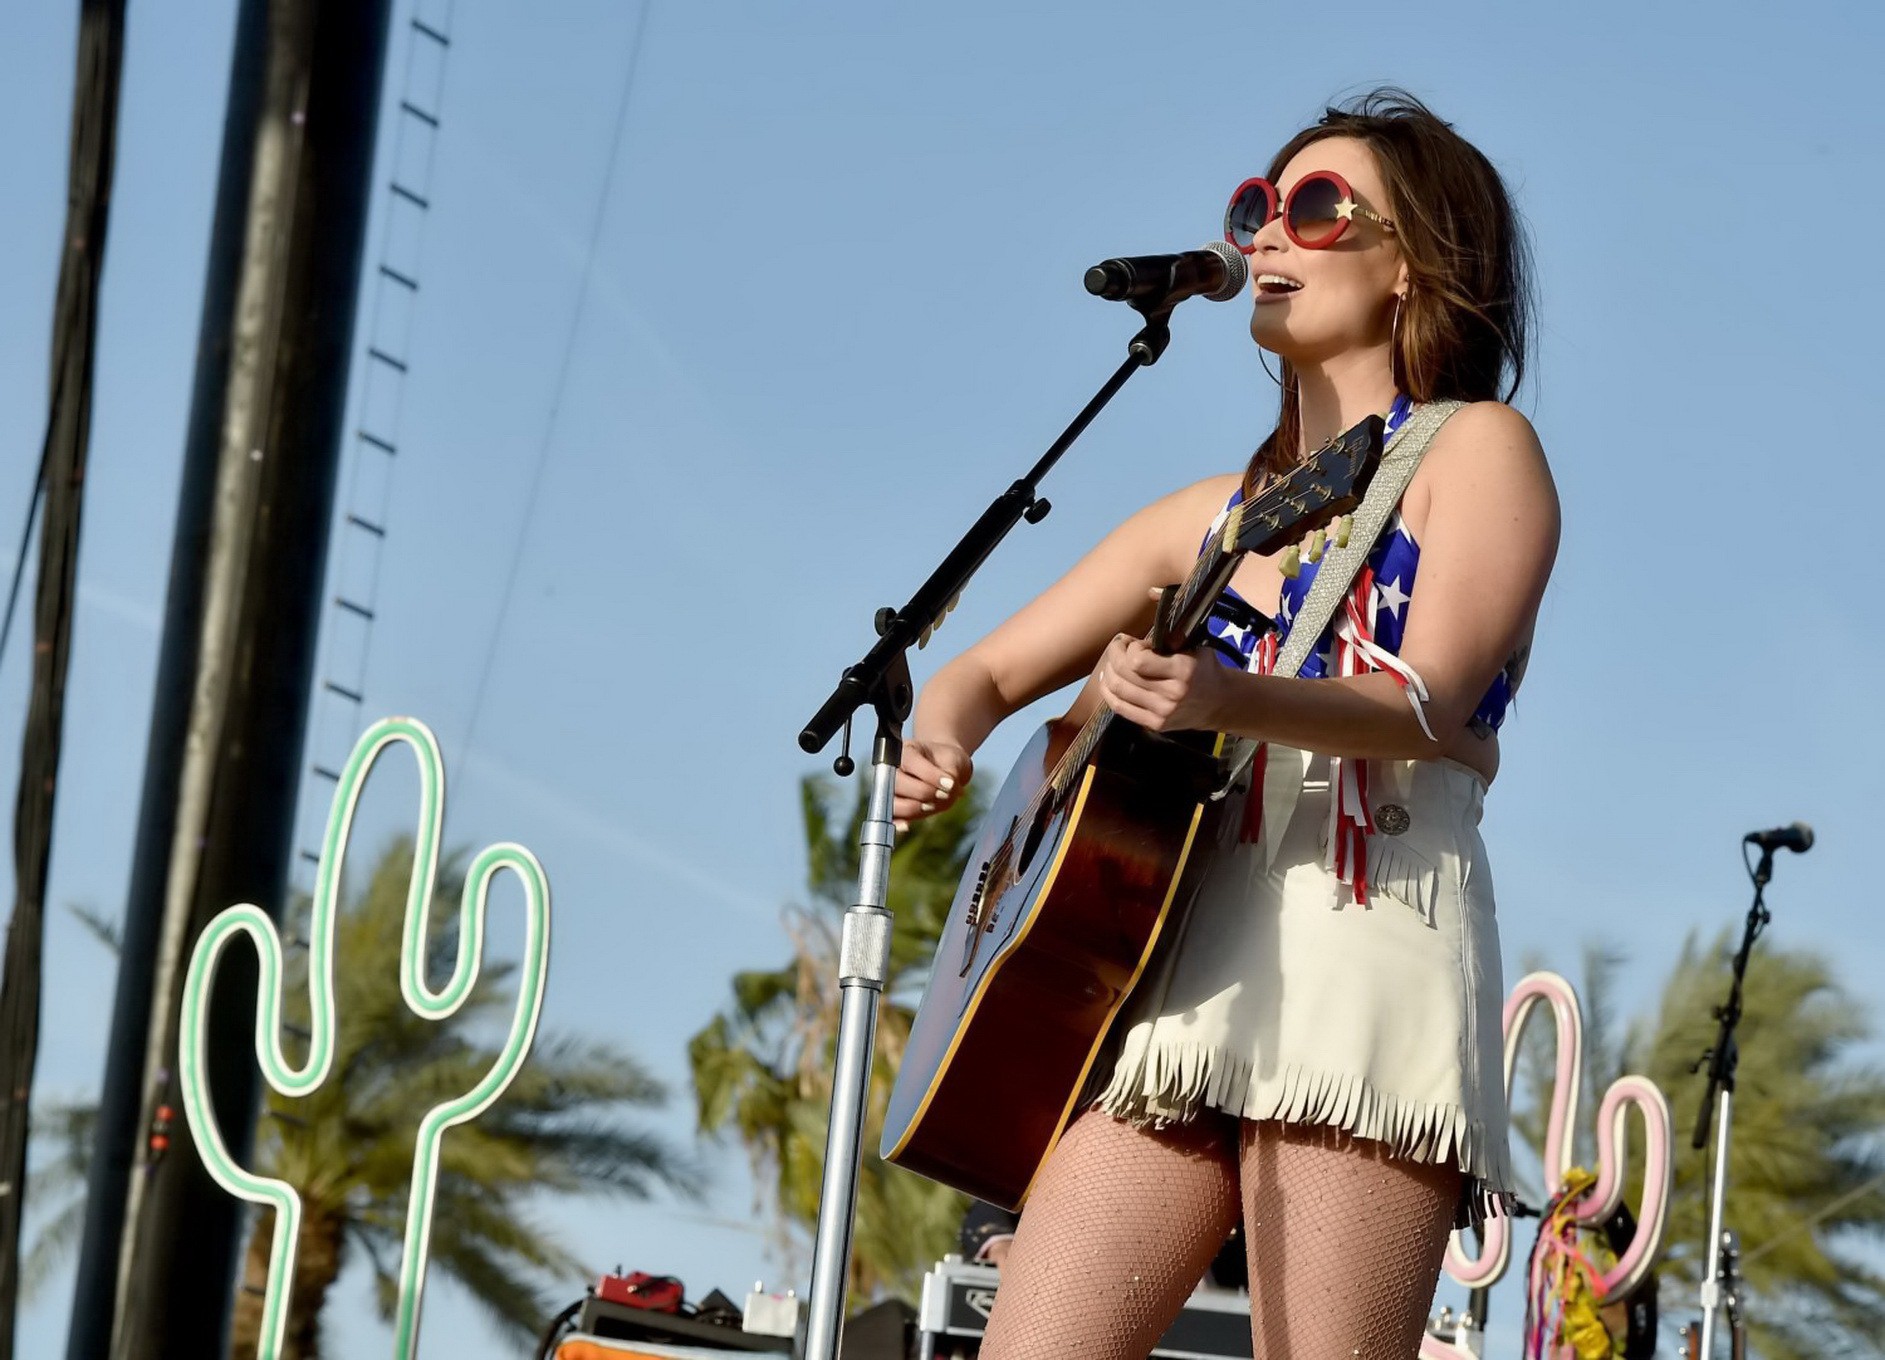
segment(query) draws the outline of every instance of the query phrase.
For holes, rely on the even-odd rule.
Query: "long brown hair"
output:
[[[1524,375],[1532,310],[1528,251],[1522,227],[1498,172],[1482,153],[1407,91],[1385,86],[1326,112],[1320,121],[1291,138],[1274,156],[1266,175],[1274,183],[1292,158],[1312,143],[1331,137],[1353,137],[1371,148],[1391,200],[1383,212],[1393,220],[1409,278],[1391,358],[1396,386],[1415,401],[1512,399]],[[1277,427],[1254,454],[1245,477],[1246,491],[1298,463],[1301,435],[1300,397],[1291,364],[1282,362],[1283,395]]]

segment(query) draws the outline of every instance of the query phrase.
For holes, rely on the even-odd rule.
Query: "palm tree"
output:
[[[95,1141],[97,1105],[82,1101],[56,1102],[36,1099],[31,1114],[31,1137],[35,1151],[49,1157],[29,1172],[27,1210],[36,1216],[50,1209],[50,1216],[38,1225],[21,1265],[20,1296],[22,1302],[32,1299],[48,1284],[54,1272],[77,1249],[83,1233],[86,1207],[85,1195]]]
[[[1841,989],[1826,961],[1811,952],[1761,945],[1745,976],[1725,1222],[1740,1235],[1750,1346],[1764,1360],[1808,1360],[1808,1356],[1885,1356],[1885,1275],[1867,1265],[1854,1250],[1885,1240],[1885,1075],[1854,1062],[1854,1050],[1872,1034],[1864,1005]],[[1587,1079],[1605,1083],[1622,1071],[1640,1072],[1658,1083],[1670,1100],[1676,1137],[1674,1193],[1665,1241],[1663,1312],[1675,1322],[1675,1299],[1693,1300],[1704,1273],[1712,1147],[1698,1152],[1689,1145],[1707,1081],[1693,1066],[1718,1033],[1713,1011],[1726,997],[1736,937],[1725,932],[1704,945],[1691,936],[1662,990],[1657,1012],[1632,1021],[1621,1044],[1587,1044]],[[1586,1018],[1598,1011],[1597,1034],[1614,1033],[1604,1013],[1617,955],[1586,950]],[[1541,1146],[1542,1116],[1534,1085],[1532,1098],[1516,1101],[1514,1128]]]
[[[733,977],[733,1003],[693,1037],[689,1046],[700,1128],[707,1133],[733,1132],[749,1153],[779,1248],[789,1257],[799,1256],[816,1221],[837,1030],[836,956],[842,913],[854,899],[858,861],[857,837],[866,809],[862,793],[834,820],[834,791],[826,781],[808,777],[800,786],[811,905],[788,907],[784,924],[793,947],[792,959],[777,970],[743,972]],[[894,922],[887,981],[879,1016],[866,1117],[850,1287],[858,1298],[890,1293],[914,1300],[922,1275],[954,1242],[967,1197],[883,1162],[875,1155],[889,1092],[902,1056],[917,1001],[971,844],[979,807],[971,797],[912,827],[893,852],[888,903]]]
[[[427,1109],[472,1087],[493,1064],[497,1051],[481,1037],[502,1028],[513,1004],[506,966],[488,962],[464,1007],[445,1023],[424,1020],[405,1007],[396,980],[413,845],[402,839],[377,860],[362,891],[343,904],[336,930],[336,1037],[333,1073],[319,1090],[299,1101],[268,1091],[252,1161],[258,1171],[293,1185],[303,1200],[284,1360],[319,1360],[321,1316],[330,1290],[354,1248],[372,1268],[381,1318],[393,1318],[416,1130]],[[625,1107],[653,1108],[666,1098],[662,1088],[631,1055],[606,1044],[543,1036],[503,1097],[479,1119],[451,1130],[442,1142],[431,1242],[432,1269],[455,1279],[481,1304],[498,1331],[517,1344],[535,1341],[550,1312],[543,1292],[585,1272],[552,1234],[531,1223],[525,1202],[535,1194],[613,1194],[644,1199],[660,1187],[692,1195],[699,1182],[690,1160],[651,1135],[622,1125],[613,1117]],[[259,1213],[252,1224],[234,1320],[231,1356],[245,1360],[255,1355],[271,1241],[272,1219]],[[450,971],[461,874],[442,868],[435,894],[434,978]],[[51,1169],[89,1162],[89,1111],[69,1106],[41,1126],[65,1147]],[[291,952],[283,1016],[291,1034],[307,1032],[306,952]],[[39,1271],[61,1243],[61,1223],[82,1206],[70,1205],[52,1217],[34,1253]],[[306,926],[304,901],[291,913],[289,935]]]

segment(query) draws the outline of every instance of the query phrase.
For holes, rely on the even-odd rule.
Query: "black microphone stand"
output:
[[[833,769],[847,777],[855,767],[849,753],[852,715],[867,704],[877,716],[868,811],[860,833],[859,899],[845,914],[839,949],[840,1014],[804,1352],[806,1360],[836,1360],[850,1261],[870,1063],[891,938],[891,916],[886,908],[895,780],[901,757],[903,724],[914,702],[906,651],[932,632],[973,575],[1020,519],[1039,524],[1052,507],[1036,490],[1040,481],[1136,370],[1156,363],[1169,343],[1172,300],[1160,297],[1132,302],[1146,322],[1128,344],[1128,357],[1036,464],[991,504],[902,609],[881,608],[874,619],[879,641],[844,676],[798,737],[802,750],[815,754],[842,728],[846,737]]]
[[[1731,990],[1726,1002],[1712,1011],[1721,1024],[1714,1046],[1705,1052],[1693,1070],[1708,1064],[1708,1082],[1691,1143],[1698,1151],[1707,1145],[1710,1123],[1716,1122],[1717,1134],[1710,1199],[1707,1272],[1700,1291],[1702,1314],[1699,1344],[1691,1360],[1712,1360],[1718,1312],[1725,1306],[1729,1310],[1731,1326],[1739,1327],[1739,1300],[1731,1284],[1724,1289],[1724,1280],[1733,1281],[1734,1236],[1724,1228],[1732,1103],[1738,1058],[1735,1030],[1741,1016],[1743,982],[1753,943],[1772,918],[1764,903],[1764,890],[1772,875],[1773,847],[1762,845],[1759,863],[1750,871],[1755,893],[1745,924],[1743,940],[1733,960]],[[1720,1096],[1718,1121],[1715,1117],[1717,1092]]]

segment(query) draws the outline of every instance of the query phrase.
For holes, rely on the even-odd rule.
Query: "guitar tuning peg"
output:
[[[945,606],[943,611],[944,615],[954,612],[959,605],[961,600],[961,593],[959,592],[952,596]]]
[[[1326,530],[1318,529],[1310,536],[1309,543],[1305,556],[1306,560],[1312,563],[1319,563],[1323,555],[1327,540]]]
[[[1285,550],[1279,563],[1279,568],[1285,578],[1294,579],[1300,575],[1301,553],[1300,545],[1293,544]]]
[[[924,626],[919,635],[916,645],[920,651],[925,648],[936,630],[933,623]]]
[[[1349,543],[1353,522],[1353,515],[1344,515],[1338,519],[1335,531],[1335,547],[1339,549],[1346,549]]]

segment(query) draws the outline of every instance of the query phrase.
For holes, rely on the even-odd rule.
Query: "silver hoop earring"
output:
[[[1391,326],[1390,349],[1390,361],[1391,375],[1398,387],[1405,387],[1404,378],[1405,365],[1399,344],[1399,329],[1405,298],[1405,293],[1396,293],[1396,301]]]
[[[1259,347],[1259,353],[1260,363],[1268,376],[1276,383],[1279,388],[1283,388],[1283,382],[1279,374],[1272,372],[1267,361],[1267,351]]]

